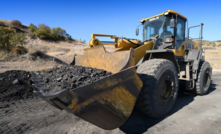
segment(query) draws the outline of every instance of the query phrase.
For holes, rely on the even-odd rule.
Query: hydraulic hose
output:
[[[132,44],[139,46],[143,43],[135,43],[133,42],[129,39],[125,37],[122,37],[122,41],[124,39],[131,43]]]

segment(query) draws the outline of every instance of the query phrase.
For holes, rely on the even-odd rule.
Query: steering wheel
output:
[[[157,40],[159,45],[161,45],[163,41],[163,39],[159,38]]]
[[[161,38],[157,38],[156,43],[155,41],[153,49],[158,49],[158,47],[162,45],[163,40]]]
[[[162,45],[163,41],[163,39],[159,38],[158,37],[156,41],[157,43],[157,48]]]

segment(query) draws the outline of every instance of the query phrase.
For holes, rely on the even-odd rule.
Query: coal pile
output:
[[[73,124],[80,123],[83,121],[79,119],[63,110],[63,112],[56,108],[52,106],[36,95],[33,91],[37,89],[33,85],[31,73],[24,71],[15,70],[11,71],[0,73],[0,134],[4,134],[41,133],[55,133],[59,132],[68,133]],[[47,86],[51,89],[49,92],[56,92],[63,89],[71,89],[86,85],[112,74],[106,71],[92,68],[88,68],[77,66],[63,66],[61,67],[55,67],[50,70],[38,72],[42,77]]]
[[[53,93],[64,89],[68,89],[68,90],[72,89],[89,84],[95,81],[103,78],[109,75],[111,75],[111,73],[104,70],[86,67],[76,66],[66,65],[68,66],[55,67],[52,69],[45,71],[43,71],[39,72],[47,86],[51,89],[47,92]],[[13,71],[9,71],[2,73],[0,73],[0,100],[1,102],[5,101],[20,100],[37,97],[37,95],[33,93],[34,90],[38,90],[33,86],[33,82],[31,78],[31,74],[29,72],[18,70],[11,70]]]
[[[31,76],[29,72],[17,70],[12,70],[14,71],[8,71],[0,74],[0,100],[1,102],[5,101],[18,100],[32,98],[37,96],[34,93],[33,95],[33,90],[35,90],[35,89],[32,85]]]
[[[94,68],[78,66],[66,65],[68,66],[55,67],[52,69],[46,71],[40,72],[40,74],[46,84],[46,86],[50,88],[49,93],[54,93],[58,91],[66,89],[67,90],[73,89],[79,87],[86,85],[87,85],[105,77],[111,75],[111,72],[107,72],[107,71]]]

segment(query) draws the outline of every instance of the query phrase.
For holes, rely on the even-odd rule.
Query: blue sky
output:
[[[203,36],[205,40],[221,40],[221,1],[217,0],[169,0],[168,1],[162,0],[145,0],[141,1],[137,0],[129,1],[131,0],[0,0],[0,19],[13,20],[20,20],[24,24],[28,25],[32,23],[36,25],[42,23],[46,24],[51,27],[60,27],[66,30],[73,38],[78,39],[86,40],[88,42],[91,38],[91,33],[107,34],[111,34],[119,36],[124,36],[130,38],[135,38],[142,39],[142,27],[140,27],[140,35],[138,36],[135,35],[135,31],[136,27],[140,24],[139,20],[143,18],[147,18],[158,14],[169,9],[173,10],[187,17],[189,22],[189,26],[201,24],[199,23],[204,22],[204,32]],[[192,32],[191,36],[199,37],[198,29],[196,29],[196,33]]]

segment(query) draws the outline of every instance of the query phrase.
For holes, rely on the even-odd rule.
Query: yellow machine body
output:
[[[188,19],[184,16],[172,10],[168,10],[162,13],[148,18],[142,19],[141,18],[140,22],[148,20],[156,17],[161,16],[165,14],[165,12],[171,13],[179,16],[186,20]]]
[[[129,41],[120,39],[114,35],[109,35],[95,34],[90,35],[95,38],[91,40],[89,41],[89,45],[91,48],[88,49],[92,49],[93,46],[94,47],[99,46],[112,45],[116,47],[114,48],[119,48],[115,50],[118,51],[123,51],[131,49],[129,48],[134,48],[135,60],[135,64],[137,64],[140,60],[142,58],[147,54],[146,51],[148,50],[152,50],[155,41],[153,40],[149,42],[146,42],[142,45],[138,47],[138,46],[131,43],[132,42],[134,43],[138,43],[139,40],[131,40],[131,42],[130,43]],[[186,50],[185,46],[185,42],[187,41],[192,42],[193,46],[194,44],[194,49],[201,49],[199,48],[198,47],[198,41],[194,41],[186,39],[186,40],[182,42],[182,43],[178,49],[168,49],[173,51],[175,56],[185,56],[185,50]],[[111,37],[113,39],[113,43],[102,43],[96,38],[96,36]],[[93,42],[99,42],[98,45],[97,45]],[[91,62],[92,61],[96,59],[91,58]],[[94,54],[92,52],[90,57]],[[97,58],[96,60],[98,60]]]

